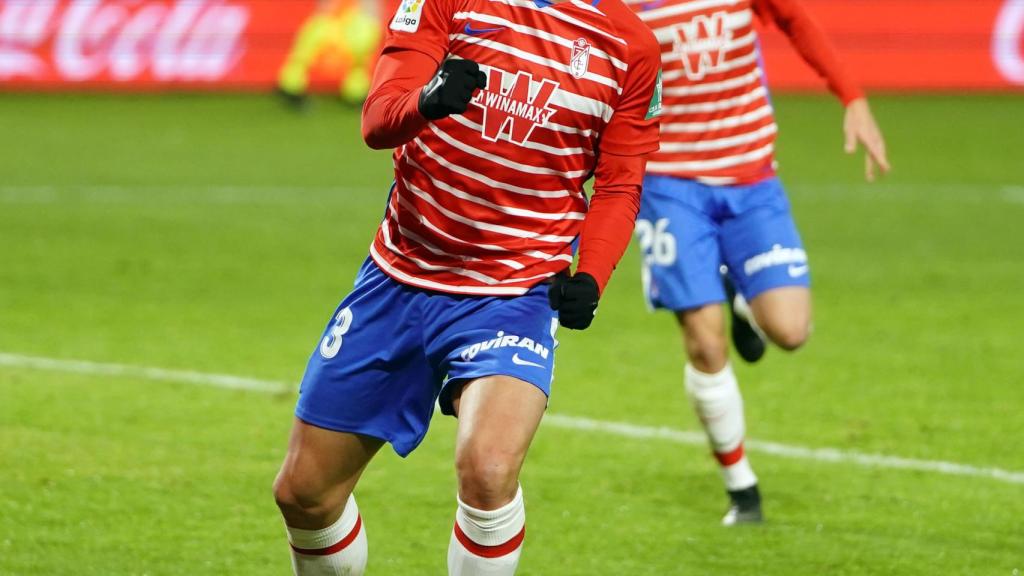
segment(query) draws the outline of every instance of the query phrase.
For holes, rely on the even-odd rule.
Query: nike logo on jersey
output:
[[[482,28],[473,28],[471,23],[467,23],[464,28],[464,34],[476,36],[504,30],[504,27]]]
[[[544,368],[544,366],[538,363],[533,362],[521,359],[517,353],[515,353],[512,358],[513,363],[517,365],[535,367],[540,368]]]
[[[666,0],[653,0],[653,1],[645,3],[641,5],[641,10],[646,11],[654,9],[663,5]]]
[[[789,276],[793,278],[797,278],[803,276],[807,274],[809,270],[809,265],[790,265],[788,268],[788,272]]]

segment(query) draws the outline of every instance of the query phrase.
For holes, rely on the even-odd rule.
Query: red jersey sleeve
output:
[[[802,4],[797,0],[755,0],[754,7],[759,15],[774,22],[782,32],[786,34],[796,49],[807,63],[826,81],[830,90],[846,105],[864,95],[857,83],[845,68],[838,54],[825,33]]]
[[[399,147],[415,137],[428,122],[418,112],[418,99],[423,86],[428,82],[449,52],[448,27],[452,20],[454,0],[403,0],[390,22],[382,53],[375,71],[370,91],[364,105],[362,117],[362,130],[364,139],[370,148],[381,149]]]
[[[600,155],[595,172],[594,191],[580,238],[578,272],[585,272],[594,277],[602,294],[616,266],[629,244],[640,205],[641,187],[646,161],[643,156],[619,156],[606,153]]]
[[[430,57],[438,66],[449,53],[449,31],[456,9],[455,0],[403,0],[389,23],[383,47],[383,54],[393,51],[407,49],[418,51]]]
[[[661,108],[661,62],[660,47],[649,29],[641,24],[635,28],[638,33],[627,39],[630,43],[628,66],[622,86],[622,93],[610,121],[601,135],[599,148],[600,152],[624,156],[641,156],[656,151],[659,146],[659,127],[658,118]]]

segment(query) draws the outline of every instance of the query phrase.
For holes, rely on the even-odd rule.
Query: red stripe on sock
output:
[[[356,538],[361,528],[361,516],[357,516],[357,520],[353,528],[347,536],[335,544],[324,548],[316,549],[301,549],[291,544],[292,549],[297,553],[305,555],[322,556],[332,555],[343,550],[351,544]]]
[[[738,447],[731,451],[724,453],[715,452],[714,455],[722,466],[730,466],[740,461],[744,456],[744,452],[743,443],[741,442]]]
[[[481,545],[470,539],[456,522],[454,528],[454,534],[463,547],[475,555],[486,558],[497,558],[513,552],[521,546],[525,536],[525,525],[517,535],[504,543],[492,546]]]

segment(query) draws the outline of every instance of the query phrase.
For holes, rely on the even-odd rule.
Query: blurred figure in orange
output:
[[[291,104],[298,108],[304,107],[307,101],[311,72],[319,68],[327,69],[327,77],[340,76],[339,94],[343,101],[350,103],[361,103],[368,93],[372,66],[382,37],[381,4],[378,0],[317,0],[314,12],[305,21],[297,33],[291,49],[280,71],[277,90]]]

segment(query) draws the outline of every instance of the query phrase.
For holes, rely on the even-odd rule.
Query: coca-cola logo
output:
[[[996,22],[992,40],[992,54],[996,67],[1007,80],[1016,84],[1024,85],[1024,0],[1005,0]]]
[[[0,0],[0,79],[37,78],[54,74],[69,81],[86,81],[106,76],[117,81],[131,81],[147,75],[158,81],[214,81],[222,78],[234,68],[244,53],[244,33],[250,18],[249,7],[227,0]]]

